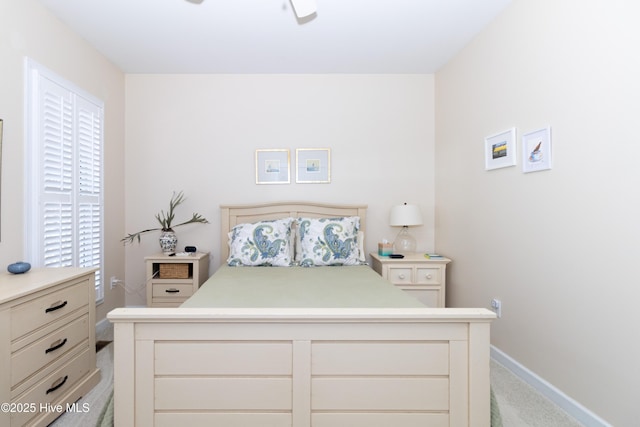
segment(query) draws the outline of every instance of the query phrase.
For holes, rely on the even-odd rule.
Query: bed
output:
[[[386,282],[364,264],[323,267],[222,267],[180,308],[119,308],[107,315],[114,326],[114,402],[116,426],[130,426],[319,427],[374,427],[461,426],[489,427],[490,423],[489,344],[490,324],[495,315],[484,308],[427,308]],[[221,259],[231,258],[226,236],[238,226],[286,218],[360,218],[360,232],[366,224],[366,207],[293,202],[221,207]],[[274,276],[271,287],[256,285],[254,280],[233,276],[238,272],[259,277]],[[355,294],[344,294],[343,281],[353,286]],[[330,276],[312,280],[317,271]],[[282,274],[295,278],[283,280]]]

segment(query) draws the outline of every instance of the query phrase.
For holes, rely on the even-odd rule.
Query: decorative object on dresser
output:
[[[0,324],[5,325],[0,331],[1,350],[0,357],[4,370],[7,374],[0,376],[0,401],[16,411],[0,411],[0,426],[47,425],[69,408],[73,409],[75,402],[95,386],[100,381],[100,372],[96,366],[95,333],[95,268],[44,268],[33,270],[28,274],[0,274]]]
[[[162,254],[145,257],[147,280],[147,306],[152,307],[177,307],[196,292],[200,286],[209,276],[209,252],[204,252],[170,256]]]
[[[403,259],[381,256],[376,253],[371,253],[372,261],[372,268],[391,283],[413,296],[429,307],[445,307],[446,285],[446,266],[451,260],[442,256],[428,258],[423,253],[405,253]]]
[[[161,234],[159,240],[161,249],[165,255],[175,254],[177,245],[177,237],[173,228],[193,223],[208,223],[208,220],[198,213],[193,213],[192,218],[176,225],[172,225],[175,218],[175,209],[186,200],[182,191],[176,193],[174,192],[169,203],[169,210],[165,213],[163,209],[155,216],[160,225],[160,227],[143,230],[135,233],[129,234],[121,240],[124,244],[133,243],[136,239],[139,243],[142,234],[149,232],[161,230]]]
[[[397,205],[392,208],[390,214],[390,225],[402,227],[394,242],[394,251],[399,253],[412,252],[416,252],[416,240],[408,231],[408,226],[413,226],[422,225],[422,219],[420,210],[417,205],[410,205],[406,203],[402,205]]]
[[[28,262],[24,262],[20,261],[9,265],[7,268],[8,272],[12,273],[13,274],[23,274],[29,271],[31,267],[31,266]]]

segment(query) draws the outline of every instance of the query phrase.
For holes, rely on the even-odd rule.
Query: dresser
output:
[[[373,269],[390,282],[416,298],[428,307],[445,307],[446,287],[446,266],[451,260],[447,258],[431,259],[426,258],[423,253],[408,253],[402,258],[392,258],[371,253]]]
[[[158,254],[146,257],[147,297],[147,307],[176,307],[180,305],[196,292],[201,284],[208,279],[209,263],[209,252],[198,252],[183,256],[169,256],[162,254]]]
[[[0,426],[46,426],[65,411],[80,411],[88,409],[75,402],[95,386],[100,381],[100,372],[96,366],[95,333],[95,296],[94,281],[95,269],[83,268],[46,268],[32,270],[24,274],[14,275],[8,273],[0,274],[0,362],[3,374],[0,378]]]

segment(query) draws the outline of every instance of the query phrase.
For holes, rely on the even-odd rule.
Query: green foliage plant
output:
[[[191,218],[188,220],[174,225],[175,213],[176,208],[186,200],[182,190],[178,193],[174,192],[169,203],[169,208],[167,212],[162,210],[154,216],[160,225],[160,227],[150,228],[134,233],[129,234],[120,240],[125,244],[130,244],[135,241],[140,242],[142,234],[155,231],[173,231],[173,228],[194,223],[209,223],[208,220],[198,213],[193,213]]]

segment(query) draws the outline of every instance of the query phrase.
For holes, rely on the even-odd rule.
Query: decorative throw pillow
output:
[[[277,220],[254,223],[239,224],[234,227],[229,234],[230,255],[226,262],[231,266],[280,266],[287,267],[291,265],[291,225],[294,218],[287,218]]]
[[[298,218],[298,245],[299,257],[300,265],[307,267],[314,266],[337,265],[357,265],[361,263],[358,241],[359,217],[342,217],[338,218]]]

